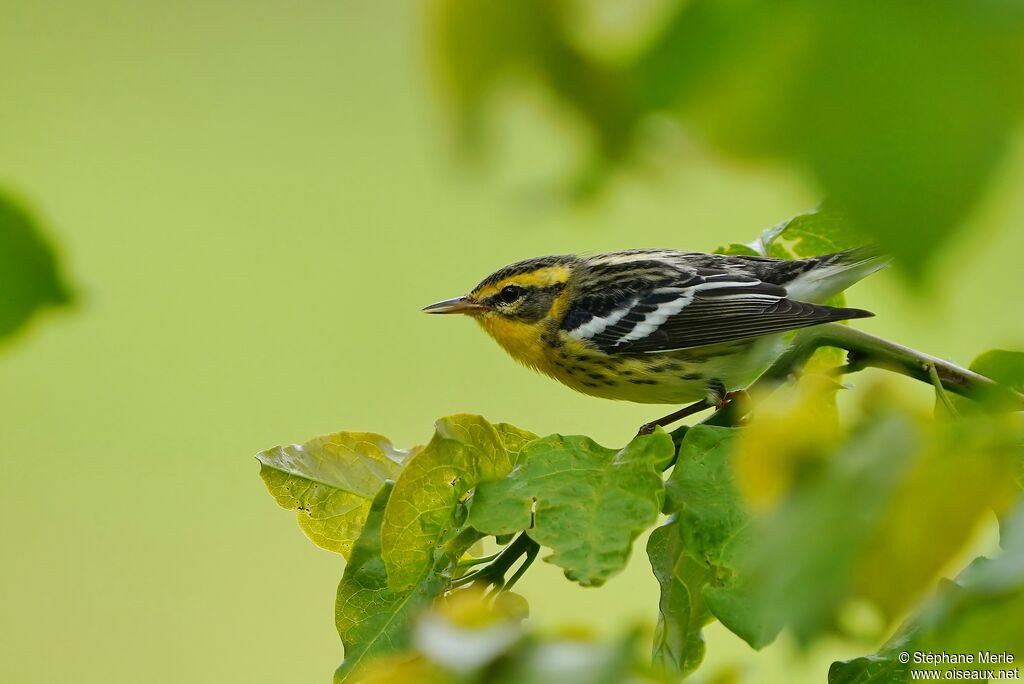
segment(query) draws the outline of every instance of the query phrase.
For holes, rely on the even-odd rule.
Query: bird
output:
[[[793,260],[761,256],[727,255],[664,249],[634,249],[586,255],[557,255],[532,258],[507,265],[490,274],[466,294],[429,305],[422,310],[432,314],[463,314],[472,317],[513,359],[587,395],[648,404],[690,404],[686,408],[642,426],[643,433],[705,408],[721,407],[763,373],[786,348],[791,331],[819,324],[874,316],[864,309],[827,306],[824,301],[888,264],[888,257],[871,246]]]

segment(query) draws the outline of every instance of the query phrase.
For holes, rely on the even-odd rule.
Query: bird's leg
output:
[[[643,425],[638,429],[638,435],[651,434],[658,426],[663,427],[694,414],[709,408],[715,405],[704,399],[689,405],[679,410]]]
[[[645,424],[638,430],[638,435],[649,434],[653,432],[656,427],[663,427],[706,409],[714,407],[717,411],[723,409],[733,401],[744,402],[749,398],[746,390],[727,391],[723,383],[714,379],[709,385],[707,398],[689,405],[675,412]]]

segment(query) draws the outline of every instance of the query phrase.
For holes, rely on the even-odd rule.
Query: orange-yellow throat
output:
[[[515,320],[492,314],[484,314],[475,318],[486,331],[497,342],[518,362],[552,376],[554,371],[551,361],[545,352],[547,347],[541,338],[547,331],[547,326]]]

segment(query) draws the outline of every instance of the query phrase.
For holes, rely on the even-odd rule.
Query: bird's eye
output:
[[[513,285],[508,285],[500,291],[499,296],[502,301],[506,303],[514,303],[523,293],[523,288]]]

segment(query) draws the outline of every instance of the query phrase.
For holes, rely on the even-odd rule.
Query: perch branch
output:
[[[804,366],[818,348],[833,347],[848,351],[848,363],[836,370],[840,374],[853,373],[871,366],[899,373],[959,395],[989,402],[998,408],[1013,410],[1024,410],[1024,396],[979,374],[951,363],[845,325],[832,323],[802,330],[794,338],[789,348],[749,388],[752,393],[769,390],[786,382]],[[734,426],[740,424],[747,407],[733,401],[702,422],[707,425]],[[676,443],[681,440],[689,426],[683,426],[670,433]]]
[[[899,373],[930,384],[936,379],[946,391],[974,399],[985,399],[1002,408],[1024,410],[1024,396],[979,374],[946,361],[847,326],[833,323],[806,329],[797,334],[791,346],[754,384],[752,389],[770,388],[783,382],[806,362],[815,351],[822,347],[833,347],[846,350],[850,356],[848,364],[840,372],[853,372],[869,367],[875,367]]]

